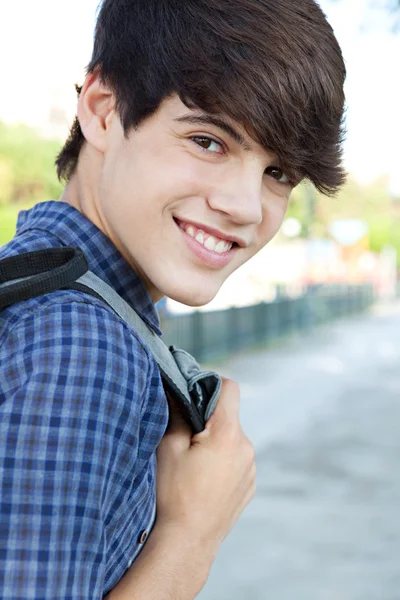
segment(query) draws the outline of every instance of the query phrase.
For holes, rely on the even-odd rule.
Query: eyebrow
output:
[[[240,133],[226,121],[222,118],[217,116],[204,113],[206,114],[192,115],[184,115],[175,119],[176,122],[187,123],[194,125],[211,125],[216,127],[223,131],[229,136],[246,151],[251,151],[251,147]]]

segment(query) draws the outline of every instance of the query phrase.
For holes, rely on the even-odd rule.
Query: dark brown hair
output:
[[[126,134],[155,112],[163,100],[175,92],[188,107],[196,107],[210,113],[223,114],[244,125],[255,140],[278,156],[282,167],[295,178],[308,178],[322,193],[333,194],[345,180],[341,160],[343,127],[345,67],[339,45],[320,7],[312,0],[103,0],[98,17],[92,58],[87,70],[89,74],[99,68],[102,81],[110,86],[116,96],[116,107]],[[79,123],[76,118],[69,137],[56,162],[59,177],[68,180],[75,170],[84,139]]]

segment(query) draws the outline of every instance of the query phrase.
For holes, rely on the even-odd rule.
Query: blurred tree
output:
[[[329,236],[329,226],[332,221],[338,219],[362,219],[368,224],[370,233],[370,246],[372,250],[378,252],[387,244],[393,245],[398,251],[400,260],[400,203],[392,198],[389,191],[389,177],[382,177],[368,184],[362,184],[350,177],[347,183],[335,198],[328,198],[316,192],[315,202],[314,221],[309,224],[309,202],[308,193],[305,186],[301,185],[294,190],[288,212],[288,217],[296,217],[302,223],[303,231],[307,232],[307,225],[311,231],[313,237],[322,238]]]
[[[60,194],[62,187],[57,178],[54,165],[54,161],[60,145],[57,141],[42,139],[35,130],[23,125],[6,125],[0,121],[0,205],[12,203],[28,203],[43,199],[57,198]]]

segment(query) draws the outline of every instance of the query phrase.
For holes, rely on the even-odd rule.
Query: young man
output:
[[[211,301],[227,277],[268,243],[282,224],[292,187],[306,177],[325,193],[334,193],[344,180],[340,162],[345,70],[341,53],[332,31],[314,0],[104,0],[98,18],[93,55],[79,98],[77,119],[57,162],[58,172],[67,182],[61,201],[43,203],[20,215],[16,237],[0,251],[0,259],[35,250],[71,246],[82,248],[91,271],[115,289],[156,333],[160,333],[155,305],[164,295],[195,307]],[[168,406],[155,359],[135,331],[100,300],[76,290],[62,290],[9,306],[0,313],[0,464],[2,469],[0,531],[0,596],[3,600],[50,599],[188,600],[195,597],[204,585],[220,545],[255,492],[254,452],[238,420],[239,391],[235,383],[225,380],[216,411],[201,434],[193,436],[171,406],[171,426],[167,432]],[[157,474],[157,519],[155,524]]]

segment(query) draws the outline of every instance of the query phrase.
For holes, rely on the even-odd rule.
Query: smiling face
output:
[[[225,118],[206,115],[201,111],[187,108],[176,95],[163,101],[157,112],[126,137],[119,118],[114,112],[108,128],[107,144],[102,157],[94,201],[97,224],[113,242],[145,283],[154,300],[158,301],[165,295],[187,305],[201,306],[212,300],[228,276],[265,246],[277,232],[283,220],[293,185],[279,167],[279,161],[255,142],[242,127]]]

